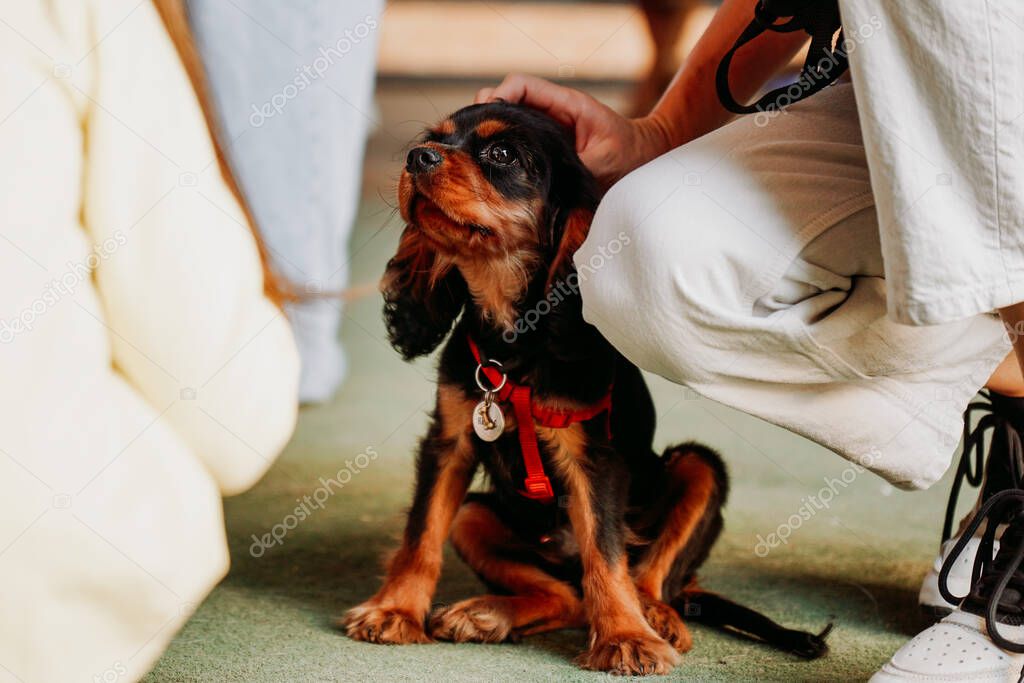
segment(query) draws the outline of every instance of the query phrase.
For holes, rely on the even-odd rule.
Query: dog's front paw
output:
[[[595,638],[591,648],[578,659],[578,663],[585,669],[604,671],[617,675],[666,675],[680,660],[680,656],[672,646],[660,637],[641,634],[620,634],[607,637]]]
[[[370,601],[350,610],[335,623],[343,629],[349,637],[358,640],[382,644],[421,644],[431,642],[424,629],[422,619],[418,619],[409,612],[394,608],[386,608],[372,601]]]
[[[647,623],[665,640],[679,652],[688,652],[692,646],[692,638],[689,631],[676,610],[669,605],[656,599],[643,597],[642,606]]]
[[[493,643],[502,642],[508,639],[513,627],[512,619],[502,607],[499,598],[495,599],[488,596],[484,596],[461,601],[449,607],[441,608],[434,612],[429,623],[430,633],[435,638],[457,642],[470,642]]]

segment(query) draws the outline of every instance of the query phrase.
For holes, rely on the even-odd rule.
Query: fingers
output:
[[[493,95],[495,88],[486,87],[479,90],[474,99],[474,104],[480,104],[488,102],[494,99]]]
[[[538,77],[524,74],[509,74],[497,87],[481,89],[476,95],[475,103],[482,103],[497,100],[525,104],[545,112],[563,124],[571,127],[575,125],[586,96],[574,89],[559,85]]]
[[[513,73],[506,76],[503,80],[491,93],[492,99],[501,99],[511,102],[531,104],[530,95],[542,92],[545,85],[555,85],[538,77],[517,73]]]
[[[503,100],[511,102],[518,102],[522,101],[523,90],[519,82],[525,78],[533,78],[518,74],[508,74],[497,87],[486,87],[479,90],[475,98],[474,103],[478,104],[498,100]]]

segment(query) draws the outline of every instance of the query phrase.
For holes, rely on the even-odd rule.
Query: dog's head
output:
[[[522,106],[501,102],[465,107],[427,132],[409,153],[399,183],[398,200],[406,225],[396,255],[390,260],[382,283],[389,340],[408,359],[431,352],[446,336],[467,304],[484,324],[510,329],[528,293],[540,291],[572,273],[572,256],[585,237],[597,202],[596,182],[577,157],[571,132],[544,114]]]

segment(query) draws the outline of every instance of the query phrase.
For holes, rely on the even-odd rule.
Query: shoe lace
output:
[[[964,413],[963,447],[960,459],[951,488],[950,495],[945,514],[942,538],[943,543],[952,537],[958,499],[964,481],[974,488],[981,487],[984,482],[985,470],[985,454],[991,448],[986,448],[986,436],[990,436],[987,445],[991,446],[991,435],[998,429],[1003,429],[1007,435],[1008,442],[1017,446],[1009,458],[1013,481],[1020,482],[1022,477],[1021,464],[1024,452],[1020,447],[1020,438],[1016,429],[1009,420],[994,409],[990,394],[982,390],[981,395],[984,400],[977,400],[970,403]],[[972,428],[972,416],[979,411],[984,413]]]
[[[1021,567],[1024,556],[1024,489],[1016,488],[999,491],[986,501],[961,535],[943,564],[939,576],[939,588],[943,598],[952,604],[960,605],[965,599],[972,597],[984,602],[984,615],[989,636],[995,644],[1006,651],[1024,654],[1024,644],[1008,640],[999,631],[999,607],[1008,588],[1015,592],[1009,595],[1010,610],[1018,612],[1003,620],[1017,624],[1024,623],[1023,612],[1019,604],[1014,608],[1014,601],[1019,603],[1024,593],[1024,572]],[[952,568],[964,550],[983,524],[985,525],[972,569],[971,591],[963,596],[953,595],[948,586],[948,577]],[[1020,437],[1015,429],[1008,433],[1010,455],[1016,458],[1024,453]],[[1000,549],[994,556],[993,551],[997,530],[1003,523],[1009,523],[1000,539]]]

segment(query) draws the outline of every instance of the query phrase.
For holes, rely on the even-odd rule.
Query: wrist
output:
[[[683,136],[674,121],[656,111],[641,118],[635,119],[636,127],[640,138],[638,146],[647,160],[655,158],[685,143]]]
[[[671,87],[646,118],[651,119],[651,125],[658,128],[669,149],[684,145],[725,123],[731,116],[719,103],[714,79],[715,71],[712,65],[691,58],[684,66]]]

